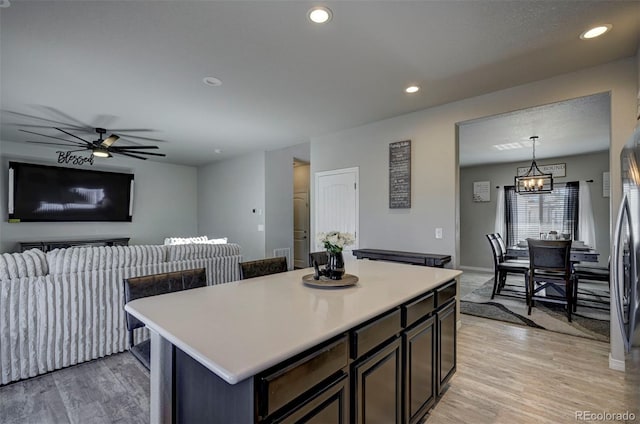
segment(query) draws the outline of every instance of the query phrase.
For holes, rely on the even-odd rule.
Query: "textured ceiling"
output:
[[[546,105],[466,122],[459,124],[460,165],[463,166],[531,160],[533,151],[530,140],[530,136],[538,136],[536,143],[536,157],[541,159],[609,150],[610,141],[610,98],[608,92]]]
[[[0,8],[0,65],[1,139],[20,142],[37,138],[17,131],[19,123],[51,125],[49,121],[20,118],[10,111],[68,123],[73,119],[93,127],[154,129],[143,135],[167,141],[158,143],[169,162],[197,165],[255,149],[267,150],[308,141],[312,137],[634,55],[638,48],[640,3],[620,1],[349,1],[325,2],[333,11],[333,20],[323,27],[308,22],[305,12],[316,3],[299,1],[11,1],[10,7]],[[601,38],[588,41],[579,40],[578,35],[594,23],[613,23],[613,30]],[[201,78],[211,75],[224,81],[221,87],[205,87]],[[402,89],[412,82],[424,88],[416,95],[406,95]]]

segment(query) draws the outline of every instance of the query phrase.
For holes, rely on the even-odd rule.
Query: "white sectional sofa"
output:
[[[208,285],[219,284],[239,279],[240,247],[236,244],[185,244],[181,245],[143,245],[100,247],[76,247],[54,250],[46,254],[36,248],[25,252],[0,255],[0,385],[41,374],[122,351],[127,350],[127,334],[123,304],[123,278],[197,268],[206,268]],[[136,335],[136,343],[148,337],[148,331],[142,328]]]

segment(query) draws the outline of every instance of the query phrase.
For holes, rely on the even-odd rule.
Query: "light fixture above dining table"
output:
[[[515,191],[519,194],[535,194],[548,193],[553,191],[553,176],[551,173],[547,174],[543,173],[538,167],[535,158],[535,144],[539,136],[531,136],[530,139],[532,143],[533,153],[532,162],[528,171],[522,176],[519,175],[515,177]]]

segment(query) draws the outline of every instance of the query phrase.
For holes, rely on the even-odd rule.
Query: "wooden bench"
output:
[[[381,260],[426,266],[443,268],[445,264],[449,263],[451,260],[451,255],[445,255],[425,253],[409,252],[375,249],[358,249],[353,250],[353,254],[358,259]]]

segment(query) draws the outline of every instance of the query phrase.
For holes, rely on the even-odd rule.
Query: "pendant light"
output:
[[[532,142],[533,150],[533,156],[531,166],[524,176],[515,176],[515,189],[518,194],[536,194],[553,192],[553,178],[552,174],[544,174],[538,167],[535,158],[535,143],[539,136],[533,136],[529,138]]]

